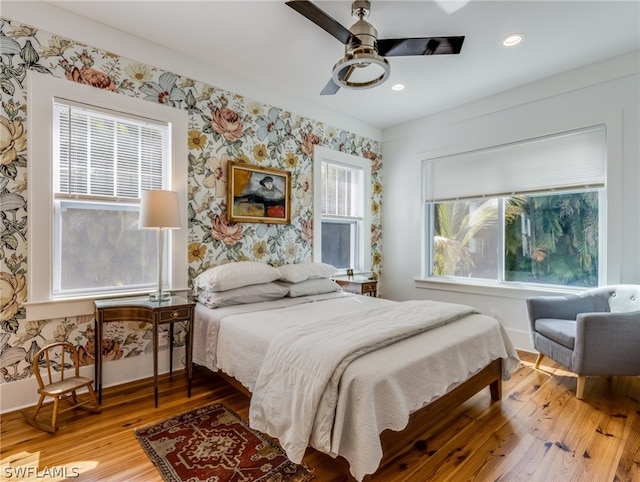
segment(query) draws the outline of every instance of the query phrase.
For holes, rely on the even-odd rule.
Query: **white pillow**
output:
[[[331,292],[340,291],[341,287],[331,279],[323,278],[317,278],[315,279],[310,279],[296,283],[287,283],[278,281],[279,284],[288,288],[288,297],[296,297],[314,295],[327,293]]]
[[[217,292],[209,291],[201,291],[196,294],[196,299],[201,303],[210,308],[215,308],[233,305],[253,303],[278,299],[285,297],[289,291],[287,287],[274,282],[251,285],[224,291]]]
[[[300,263],[298,264],[294,264],[284,265],[277,268],[281,275],[279,280],[293,283],[297,283],[308,279],[325,278],[329,278],[339,271],[332,265],[324,263]]]
[[[250,285],[266,283],[276,280],[280,277],[280,273],[276,268],[264,263],[249,261],[241,261],[217,266],[206,271],[195,278],[193,283],[195,294],[201,291],[224,291]]]

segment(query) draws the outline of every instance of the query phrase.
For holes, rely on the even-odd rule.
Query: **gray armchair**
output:
[[[547,356],[578,375],[576,395],[578,399],[583,399],[586,376],[640,375],[640,285],[617,285],[591,289],[577,295],[531,297],[526,300],[530,333],[534,348],[540,352],[534,366],[537,370],[543,358]]]

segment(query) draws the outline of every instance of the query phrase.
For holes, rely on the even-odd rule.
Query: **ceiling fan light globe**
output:
[[[375,53],[363,52],[358,53],[349,54],[334,65],[332,76],[333,81],[342,88],[353,89],[364,89],[371,88],[382,83],[387,80],[390,74],[390,66],[387,60]],[[357,76],[359,78],[354,81],[353,76],[354,71],[353,67],[359,68]]]

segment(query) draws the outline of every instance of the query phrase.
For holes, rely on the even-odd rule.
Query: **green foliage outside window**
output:
[[[516,200],[522,210],[521,216],[506,219],[505,232],[505,280],[547,284],[590,287],[598,285],[598,192],[581,192],[577,193],[523,197],[522,202]]]
[[[453,276],[480,279],[555,285],[582,286],[598,286],[598,192],[591,191],[529,196],[517,196],[476,201],[460,201],[436,203],[433,210],[434,227],[432,268],[434,276]]]

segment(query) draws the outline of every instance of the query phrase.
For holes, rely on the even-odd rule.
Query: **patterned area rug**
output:
[[[250,481],[275,482],[300,482],[310,480],[314,477],[305,466],[295,464],[288,459],[279,445],[264,435],[249,428],[247,422],[234,412],[220,404],[212,404],[173,417],[153,425],[136,429],[135,434],[141,445],[166,481],[191,481],[239,482]]]

